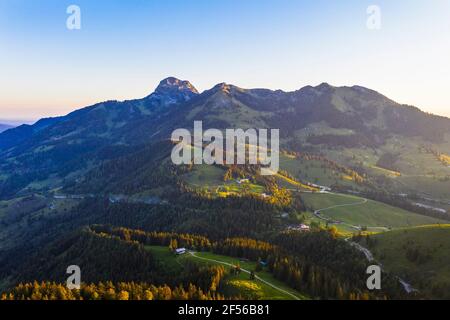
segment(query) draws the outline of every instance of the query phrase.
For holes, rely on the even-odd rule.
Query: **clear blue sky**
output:
[[[335,85],[362,85],[375,89],[401,103],[413,104],[427,111],[450,116],[450,1],[440,0],[367,1],[363,0],[334,1],[266,0],[71,0],[0,0],[0,119],[26,119],[65,114],[74,109],[104,100],[115,99],[120,100],[143,97],[152,92],[162,78],[174,76],[190,81],[200,90],[207,89],[220,82],[227,82],[246,88],[263,87],[275,89],[294,90],[309,84],[314,85],[325,82]],[[71,3],[81,7],[82,30],[69,32],[66,27],[66,9]],[[379,5],[382,13],[381,30],[373,31],[366,29],[367,7],[372,4]]]

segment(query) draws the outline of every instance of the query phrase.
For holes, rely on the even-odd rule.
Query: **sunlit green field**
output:
[[[258,194],[264,193],[264,187],[249,182],[240,184],[236,181],[224,181],[223,177],[226,171],[221,168],[215,166],[205,165],[199,165],[191,172],[185,175],[183,178],[190,186],[209,192],[214,195],[224,197],[235,194],[239,194],[245,191]]]
[[[337,183],[341,185],[358,188],[358,187],[353,181],[346,179],[344,175],[339,172],[327,167],[323,162],[315,160],[305,160],[293,158],[282,154],[280,157],[280,168],[290,173],[294,177],[303,182],[308,182],[325,186],[330,186]]]
[[[331,207],[337,205],[342,205],[351,204],[353,205],[333,208],[322,212],[322,215],[340,221],[357,226],[396,228],[442,223],[445,223],[445,221],[421,215],[382,203],[370,200],[365,203],[363,198],[348,195],[326,194],[302,194],[302,198],[305,201],[306,205],[314,210],[318,210]]]

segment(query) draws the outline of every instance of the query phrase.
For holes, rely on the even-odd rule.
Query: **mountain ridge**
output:
[[[5,131],[13,128],[14,126],[6,124],[0,123],[0,133],[4,132]]]
[[[438,143],[447,139],[450,132],[450,119],[429,115],[416,108],[400,105],[375,91],[358,86],[348,87],[336,87],[323,83],[315,87],[307,86],[292,92],[276,91],[265,89],[245,89],[223,82],[200,94],[190,82],[170,77],[161,81],[153,93],[142,99],[120,101],[106,101],[74,111],[65,116],[40,120],[33,125],[24,125],[0,134],[0,173],[5,172],[6,176],[0,183],[0,196],[13,195],[33,181],[45,180],[56,174],[63,182],[68,175],[81,175],[91,166],[109,159],[104,157],[112,149],[125,150],[169,138],[172,131],[178,128],[192,128],[194,120],[202,120],[205,128],[276,128],[280,129],[282,148],[297,152],[307,150],[314,153],[320,153],[321,148],[380,148],[392,137],[397,135],[403,139],[418,138],[425,144],[429,142]]]

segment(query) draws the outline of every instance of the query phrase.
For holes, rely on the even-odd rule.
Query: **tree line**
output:
[[[18,285],[8,293],[4,293],[0,296],[0,300],[225,300],[224,296],[215,290],[205,291],[193,284],[189,284],[186,288],[182,286],[171,287],[167,285],[155,285],[148,283],[122,282],[115,284],[111,282],[100,282],[96,284],[81,284],[80,290],[70,290],[64,285],[53,282],[33,282]]]

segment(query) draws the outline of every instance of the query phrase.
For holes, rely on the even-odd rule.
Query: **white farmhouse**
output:
[[[187,252],[186,248],[179,248],[175,250],[176,255],[183,255]]]

